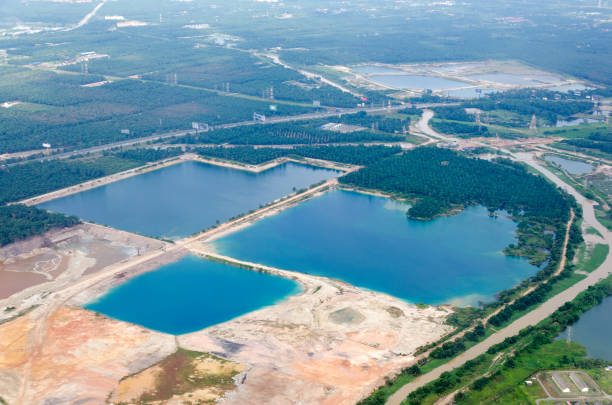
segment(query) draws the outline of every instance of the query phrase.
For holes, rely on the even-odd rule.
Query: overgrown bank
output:
[[[367,146],[360,145],[356,146],[301,146],[290,148],[257,148],[245,146],[235,147],[221,147],[199,148],[196,150],[199,155],[255,165],[267,162],[282,157],[311,158],[343,163],[361,165],[368,165],[395,154],[399,153],[402,150],[397,146],[392,147],[380,146]]]
[[[22,205],[0,206],[0,247],[31,236],[42,234],[53,228],[61,228],[73,226],[80,222],[76,217],[68,217],[62,214],[50,213],[44,210],[34,207],[29,207]]]
[[[457,394],[454,399],[457,404],[504,403],[516,403],[517,399],[524,400],[520,387],[520,383],[538,371],[546,369],[587,368],[602,367],[606,362],[584,358],[586,351],[576,343],[568,347],[566,342],[554,342],[555,337],[566,327],[577,321],[582,313],[599,304],[608,296],[612,295],[612,276],[580,293],[573,301],[565,304],[549,317],[536,326],[523,329],[519,334],[493,346],[484,354],[449,373],[443,373],[439,379],[416,390],[406,400],[405,404],[428,404],[462,386],[468,386],[465,390]],[[494,358],[504,359],[493,366]]]
[[[495,211],[504,210],[519,222],[517,242],[509,246],[505,253],[530,258],[533,264],[541,265],[554,249],[558,249],[558,235],[564,234],[565,226],[570,216],[570,209],[575,203],[566,195],[542,178],[531,174],[519,164],[505,159],[498,159],[492,162],[480,159],[469,158],[451,150],[426,147],[412,150],[400,155],[388,158],[338,179],[343,184],[364,189],[375,189],[399,197],[413,200],[414,204],[407,214],[414,219],[427,220],[460,210],[469,205],[484,205],[494,215]]]

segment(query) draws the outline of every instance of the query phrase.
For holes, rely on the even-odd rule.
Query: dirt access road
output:
[[[403,386],[387,400],[386,405],[399,405],[412,392],[418,388],[439,378],[442,373],[452,370],[484,353],[492,346],[509,337],[516,335],[521,330],[529,326],[535,325],[549,316],[565,303],[572,300],[581,292],[612,274],[612,255],[609,254],[604,262],[584,279],[548,300],[540,306],[461,354],[447,363]],[[603,243],[607,244],[612,251],[612,232],[608,231],[595,217],[593,202],[587,199],[552,173],[538,164],[530,153],[511,154],[516,159],[529,165],[537,170],[575,198],[578,203],[582,205],[584,222],[596,229],[603,237]]]

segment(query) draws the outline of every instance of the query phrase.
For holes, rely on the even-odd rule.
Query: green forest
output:
[[[393,133],[401,133],[407,130],[411,122],[409,119],[391,118],[384,116],[386,115],[368,114],[362,110],[361,112],[353,114],[348,114],[344,115],[339,118],[330,118],[328,122],[335,122],[356,125],[382,132]],[[416,110],[415,115],[421,115],[421,110]]]
[[[600,130],[589,135],[583,139],[571,139],[563,140],[562,143],[579,148],[589,149],[601,152],[612,155],[612,134],[611,130],[606,133],[601,132]]]
[[[122,80],[95,87],[82,87],[82,84],[103,80],[103,77],[10,68],[0,66],[0,100],[18,100],[22,103],[8,109],[0,108],[0,154],[41,148],[42,143],[49,143],[55,148],[72,149],[98,145],[191,127],[191,122],[197,121],[212,125],[251,120],[254,111],[268,115],[288,115],[312,112],[313,108],[282,104],[278,104],[275,110],[270,110],[270,103],[242,98],[218,95],[214,92],[153,82],[143,82],[135,80]]]
[[[280,157],[313,158],[348,164],[365,165],[371,164],[379,160],[397,153],[401,151],[400,147],[372,146],[367,146],[360,145],[356,146],[300,146],[292,148],[257,148],[244,146],[230,147],[198,148],[197,151],[200,155],[251,164],[260,164]]]
[[[135,149],[106,151],[103,156],[95,157],[87,157],[78,159],[56,160],[18,164],[0,169],[0,204],[18,201],[49,192],[144,165],[148,162],[152,162],[183,154],[180,148],[155,149],[147,148],[137,148]]]
[[[80,222],[76,217],[69,217],[56,213],[50,213],[41,209],[18,204],[16,205],[0,206],[0,246],[6,245],[33,235],[41,234],[51,229],[74,226]]]
[[[476,124],[454,121],[441,120],[434,118],[430,123],[433,129],[444,134],[454,135],[461,138],[482,137],[492,136],[487,127],[483,125],[476,125]]]
[[[567,342],[554,340],[563,329],[577,321],[584,312],[602,302],[604,298],[612,295],[612,278],[607,278],[579,294],[575,299],[563,305],[548,318],[536,326],[531,326],[493,346],[484,354],[449,372],[443,373],[440,378],[412,392],[406,401],[407,404],[434,403],[436,399],[456,390],[463,385],[468,387],[455,395],[454,400],[456,404],[513,403],[528,403],[529,399],[519,392],[521,384],[532,375],[541,370],[577,368],[585,369],[602,368],[607,362],[595,359],[585,358],[586,349],[574,343],[570,346]],[[482,378],[499,353],[506,353],[501,364],[495,367],[496,371]],[[382,404],[383,402],[369,401],[361,404]]]
[[[371,189],[376,189],[399,196],[421,199],[413,206],[430,205],[435,200],[440,208],[444,208],[456,205],[463,206],[473,204],[485,205],[490,211],[505,210],[514,215],[568,221],[570,204],[566,197],[544,179],[529,173],[520,165],[507,161],[490,162],[485,160],[469,158],[451,150],[427,147],[413,149],[399,156],[394,156],[363,169],[340,178],[343,184]],[[436,209],[424,220],[444,213],[444,209]],[[415,212],[409,210],[408,214],[413,217]]]
[[[43,162],[33,162],[17,165],[0,170],[0,204],[18,201],[97,178],[136,167],[142,164],[139,162],[117,158],[112,155],[93,159],[71,160],[54,160]]]
[[[404,136],[384,133],[376,133],[369,131],[360,131],[349,133],[339,133],[312,127],[307,124],[285,123],[278,124],[260,124],[236,127],[205,132],[198,135],[191,135],[172,141],[183,144],[212,143],[216,144],[227,143],[238,145],[315,144],[373,141],[402,141]]]
[[[562,94],[544,90],[540,90],[522,89],[489,94],[485,97],[463,103],[463,107],[474,108],[478,108],[484,111],[504,110],[529,117],[535,114],[538,118],[543,119],[552,125],[556,124],[559,118],[566,118],[572,115],[580,113],[585,113],[593,109],[593,105],[591,101],[579,101],[566,99],[562,98],[556,101],[555,97],[559,97]]]
[[[166,159],[180,155],[183,153],[181,148],[176,147],[176,148],[157,149],[149,148],[139,148],[116,151],[105,152],[104,156],[114,156],[114,157],[131,161],[144,163],[153,162]]]

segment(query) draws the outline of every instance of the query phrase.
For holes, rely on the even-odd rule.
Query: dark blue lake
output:
[[[111,290],[99,299],[86,305],[87,309],[99,312],[113,318],[143,326],[154,330],[177,335],[195,331],[224,322],[274,303],[300,291],[300,286],[292,280],[242,269],[192,256],[187,256],[177,262],[163,266],[157,270],[143,274],[128,281]]]
[[[295,189],[300,189],[339,175],[337,171],[290,163],[259,173],[255,173],[196,162],[185,162],[72,195],[44,203],[40,207],[53,211],[76,216],[85,220],[151,236],[175,239],[187,236],[214,225],[217,221],[224,222],[235,215],[247,212],[290,193]]]
[[[575,324],[571,326],[571,340],[579,343],[585,346],[590,357],[612,361],[612,297],[606,297],[600,305],[594,307],[582,314],[580,318]],[[567,328],[560,334],[559,339],[567,339],[568,328]]]
[[[358,286],[386,293],[409,301],[435,304],[450,302],[460,305],[492,300],[495,293],[511,287],[536,272],[537,268],[523,259],[505,256],[502,251],[514,238],[515,222],[505,217],[491,218],[484,207],[469,207],[460,214],[425,222],[411,220],[406,217],[407,206],[389,199],[352,192],[336,190],[260,221],[249,227],[215,241],[215,249],[222,254],[271,266],[339,279]]]

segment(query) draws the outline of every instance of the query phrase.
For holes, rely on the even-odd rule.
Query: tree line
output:
[[[490,211],[505,210],[512,214],[566,221],[569,217],[570,202],[558,189],[539,176],[532,175],[521,166],[506,160],[491,162],[485,160],[469,158],[451,150],[431,147],[423,147],[414,149],[398,156],[394,156],[340,178],[341,183],[353,186],[379,190],[400,196],[419,199],[413,208],[424,209],[418,205],[430,205],[435,202],[440,208],[433,209],[427,219],[443,213],[442,209],[455,205],[463,206],[473,204],[485,205]],[[408,215],[414,216],[415,211],[408,210]]]
[[[250,164],[259,164],[282,157],[312,158],[344,163],[360,165],[367,165],[400,152],[401,148],[397,146],[389,147],[376,145],[372,146],[357,145],[355,146],[301,146],[290,148],[257,148],[245,146],[229,147],[216,147],[200,148],[196,151],[201,155],[235,161]]]
[[[139,148],[115,151],[105,151],[104,156],[113,156],[118,158],[141,163],[153,162],[166,159],[180,155],[183,153],[181,148],[176,147],[174,148],[159,149],[149,148]]]
[[[39,208],[16,204],[17,205],[0,206],[0,247],[34,235],[42,234],[54,228],[60,228],[73,226],[81,222],[75,217],[68,217],[62,214],[55,213],[51,213]]]
[[[557,121],[559,117],[567,117],[575,114],[588,112],[593,108],[593,104],[588,101],[580,101],[565,99],[555,100],[556,93],[548,91],[536,91],[535,93],[530,89],[523,89],[489,94],[485,97],[463,103],[464,107],[478,108],[484,111],[501,110],[505,110],[528,116],[535,115],[546,120],[554,125]]]
[[[482,137],[488,137],[492,135],[486,126],[463,122],[442,120],[435,118],[431,121],[432,128],[441,133],[446,134],[451,134],[461,138]]]
[[[121,152],[115,155],[110,155],[93,158],[85,158],[70,160],[54,160],[38,162],[29,162],[0,169],[0,205],[21,200],[112,174],[140,166],[148,160],[140,160],[149,157],[158,157],[160,153],[165,157],[175,152],[154,152],[147,149]]]
[[[292,123],[282,123],[278,124],[261,124],[222,129],[204,132],[197,135],[191,135],[175,139],[170,142],[187,144],[208,143],[214,144],[227,143],[235,145],[286,145],[360,142],[369,141],[400,141],[404,138],[399,135],[375,133],[368,131],[360,131],[348,133],[332,132],[307,125]]]
[[[568,139],[561,141],[565,144],[581,148],[592,149],[600,151],[608,154],[612,154],[612,132],[604,133],[599,131],[589,135],[586,139]]]
[[[0,109],[0,154],[42,148],[42,143],[49,143],[54,147],[68,150],[137,138],[161,132],[191,127],[191,122],[201,122],[213,125],[250,120],[254,111],[268,115],[289,115],[312,112],[315,108],[279,104],[272,111],[268,102],[225,96],[197,89],[170,86],[160,83],[123,80],[96,87],[81,87],[82,81],[103,79],[104,78],[52,73],[36,74],[27,82],[19,75],[0,79],[0,99],[36,103],[33,107],[16,106],[9,109]]]

